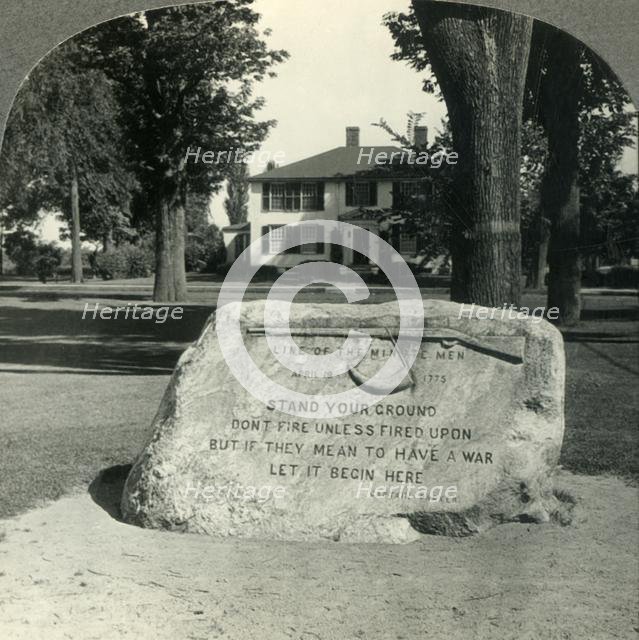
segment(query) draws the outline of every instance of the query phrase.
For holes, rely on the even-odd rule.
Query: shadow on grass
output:
[[[625,344],[639,344],[639,335],[626,334],[622,333],[598,332],[587,332],[561,331],[565,342],[602,343]]]
[[[125,483],[132,466],[130,463],[126,465],[117,465],[101,470],[97,477],[91,483],[88,490],[94,502],[107,512],[115,520],[122,521],[120,503]]]
[[[144,301],[145,304],[154,304],[151,300],[153,295],[144,291],[134,292],[123,292],[115,289],[112,291],[107,289],[92,291],[63,291],[58,289],[51,291],[26,291],[22,288],[18,288],[14,291],[9,291],[3,287],[0,291],[0,297],[15,298],[23,302],[35,303],[40,302],[47,302],[63,300],[76,300],[91,299],[133,301]]]
[[[621,362],[619,358],[611,356],[610,354],[601,349],[598,349],[588,343],[584,345],[584,347],[600,358],[604,360],[614,367],[626,373],[639,377],[639,368],[628,366]],[[629,341],[632,343],[636,343],[639,341]]]
[[[629,320],[634,321],[639,320],[639,306],[635,304],[626,304],[623,306],[613,306],[598,308],[585,308],[581,310],[580,321],[598,320],[596,321],[609,320]]]
[[[0,370],[15,372],[47,371],[36,367],[54,367],[67,370],[60,373],[68,373],[78,369],[87,374],[148,375],[167,375],[172,371],[180,355],[189,343],[198,337],[213,308],[205,305],[184,306],[183,316],[180,320],[168,318],[164,323],[157,323],[153,320],[93,319],[88,316],[82,321],[82,309],[51,309],[14,306],[0,309]]]
[[[18,291],[22,290],[24,288],[24,284],[12,285],[6,285],[4,279],[0,278],[0,292],[4,295],[6,291],[7,294],[11,292]]]

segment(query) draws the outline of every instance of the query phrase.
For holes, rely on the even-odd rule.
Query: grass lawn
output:
[[[175,362],[188,343],[196,338],[215,303],[211,292],[198,292],[194,303],[185,307],[184,319],[160,324],[139,321],[81,320],[85,302],[115,305],[141,299],[140,294],[118,294],[116,299],[99,297],[116,295],[112,290],[108,293],[25,292],[18,286],[0,290],[0,491],[0,517],[5,517],[59,496],[74,487],[86,487],[104,467],[132,463],[150,435],[149,427]],[[638,435],[639,413],[638,306],[635,296],[585,296],[584,321],[576,328],[565,331],[567,364],[566,431],[561,463],[568,469],[587,474],[612,474],[635,479],[639,477]],[[341,299],[328,294],[302,294],[297,300]],[[545,303],[541,295],[527,296],[523,303],[533,307]],[[378,293],[370,302],[392,300],[392,294]]]

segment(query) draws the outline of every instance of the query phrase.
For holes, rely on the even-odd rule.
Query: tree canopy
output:
[[[542,178],[552,176],[547,141],[551,121],[560,122],[552,114],[558,110],[567,111],[561,105],[559,94],[566,92],[566,87],[551,87],[549,70],[559,64],[561,56],[551,49],[557,33],[564,45],[575,51],[579,61],[579,85],[576,98],[579,135],[575,149],[579,191],[578,200],[581,210],[581,231],[567,243],[585,256],[609,252],[609,258],[623,253],[634,246],[630,239],[636,237],[636,227],[631,214],[636,208],[636,178],[619,173],[618,164],[624,148],[632,144],[635,133],[629,99],[621,84],[609,68],[595,53],[551,26],[534,21],[524,100],[524,120],[522,143],[521,202],[522,210],[523,256],[526,266],[533,271],[536,259],[545,262],[544,241],[550,222],[543,211]],[[396,45],[391,58],[406,63],[423,75],[423,90],[441,97],[439,81],[432,73],[431,59],[423,43],[415,11],[387,13],[383,19]],[[540,249],[540,256],[534,255]]]
[[[28,76],[18,94],[9,117],[0,156],[0,208],[5,211],[7,226],[34,222],[42,211],[58,211],[72,225],[72,185],[76,180],[83,237],[97,241],[107,232],[128,227],[129,202],[136,182],[124,155],[124,141],[118,120],[119,108],[113,84],[103,72],[82,65],[82,51],[70,40],[51,52]]]
[[[286,52],[268,48],[265,38],[270,32],[258,30],[259,15],[251,8],[252,0],[223,0],[219,2],[160,9],[118,19],[92,29],[81,37],[82,46],[92,51],[94,64],[117,83],[119,100],[123,110],[123,123],[128,141],[127,151],[145,195],[137,201],[143,208],[135,216],[153,219],[157,242],[155,299],[160,300],[181,300],[185,297],[184,254],[184,208],[188,192],[207,195],[218,189],[222,180],[229,174],[230,163],[204,163],[187,154],[188,150],[247,152],[256,149],[274,122],[257,120],[256,115],[264,101],[253,95],[254,84],[273,74],[271,67],[287,58]]]

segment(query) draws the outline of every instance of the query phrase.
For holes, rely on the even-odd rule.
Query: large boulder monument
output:
[[[397,304],[293,304],[289,331],[301,353],[338,352],[349,330],[357,329],[372,338],[357,366],[334,377],[307,376],[283,366],[267,341],[263,301],[238,303],[244,346],[264,375],[292,390],[326,398],[304,408],[308,417],[299,417],[295,401],[257,399],[231,372],[221,351],[213,315],[197,341],[180,357],[153,424],[153,435],[128,475],[121,504],[124,520],[143,526],[215,535],[275,539],[380,542],[408,542],[424,534],[469,535],[503,521],[546,522],[558,508],[551,478],[558,462],[564,427],[564,355],[561,334],[545,320],[485,308],[429,299],[423,302],[424,326],[416,343],[416,358],[404,380],[380,396],[379,402],[350,406],[330,400],[330,396],[365,384],[392,354],[399,325]],[[232,304],[218,309],[217,315],[233,312]]]

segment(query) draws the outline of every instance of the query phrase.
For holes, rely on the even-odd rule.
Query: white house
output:
[[[419,193],[422,183],[416,178],[399,179],[396,171],[390,177],[388,169],[388,158],[394,156],[396,161],[403,151],[397,147],[381,147],[359,146],[359,127],[346,127],[346,145],[284,166],[275,168],[249,178],[250,190],[247,222],[223,228],[228,262],[233,262],[248,245],[271,231],[275,231],[262,246],[262,255],[268,256],[265,263],[286,269],[308,260],[330,260],[347,265],[369,266],[369,259],[349,249],[340,249],[337,256],[328,238],[316,236],[321,230],[306,229],[303,244],[280,254],[283,233],[295,234],[298,229],[284,226],[291,223],[320,219],[339,220],[363,227],[378,235],[390,209],[400,210],[400,199]],[[418,250],[416,235],[403,232],[400,225],[394,225],[386,239],[406,258],[414,258]],[[415,145],[426,144],[426,127],[415,127]]]

